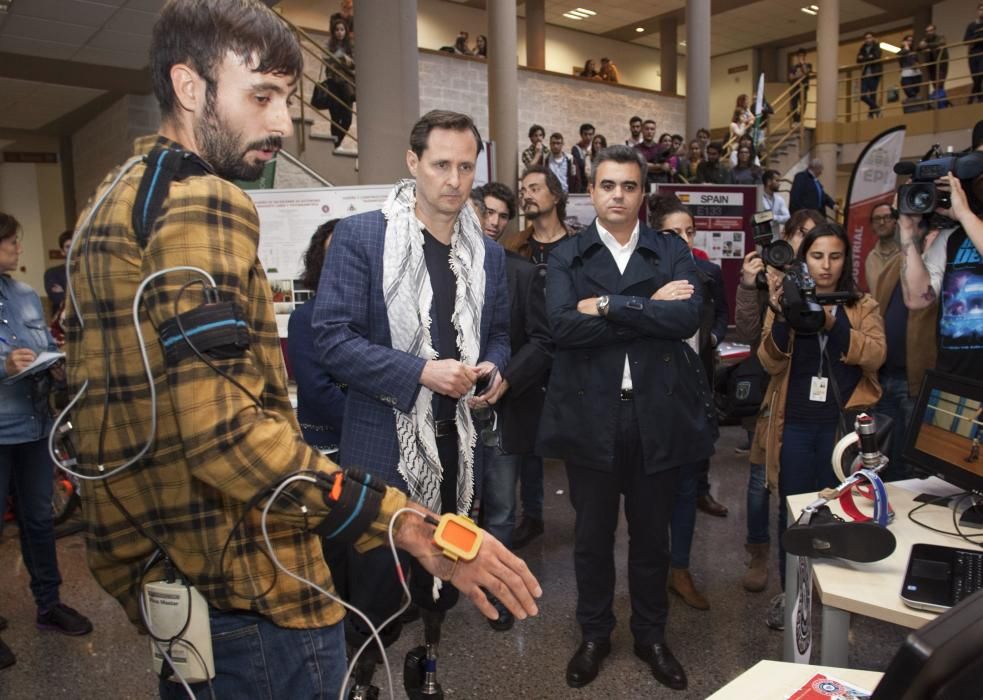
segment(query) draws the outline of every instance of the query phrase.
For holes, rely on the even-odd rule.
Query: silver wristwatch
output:
[[[597,298],[597,310],[600,316],[606,316],[610,303],[610,299],[608,295],[604,295]]]

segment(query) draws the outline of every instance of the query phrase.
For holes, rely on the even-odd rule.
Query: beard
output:
[[[551,206],[542,210],[535,204],[523,206],[523,212],[527,220],[531,221],[543,216],[549,215],[554,210],[555,206]]]
[[[218,115],[213,98],[210,94],[206,99],[206,105],[203,115],[194,125],[195,139],[202,158],[211,165],[217,175],[227,180],[254,181],[262,175],[266,162],[261,160],[251,164],[245,159],[246,153],[253,150],[271,150],[278,151],[282,146],[282,139],[278,136],[272,136],[262,140],[243,145],[241,133],[235,131]]]

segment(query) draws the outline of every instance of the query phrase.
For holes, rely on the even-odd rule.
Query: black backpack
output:
[[[748,357],[739,363],[725,369],[720,376],[716,394],[718,407],[722,415],[731,418],[741,418],[753,416],[757,414],[764,399],[769,379],[755,353],[752,352]]]

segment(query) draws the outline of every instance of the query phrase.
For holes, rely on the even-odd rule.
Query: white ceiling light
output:
[[[567,13],[563,13],[563,17],[574,20],[582,20],[585,18],[581,16],[574,14],[570,12],[565,12]]]
[[[815,11],[818,12],[820,8],[817,5],[813,4],[814,5],[810,5],[810,8]]]
[[[887,42],[880,42],[879,45],[881,49],[890,53],[895,54],[899,53],[901,48]]]
[[[686,47],[687,43],[685,40],[679,42],[679,46],[684,47]]]
[[[584,14],[588,16],[593,16],[597,14],[596,12],[588,9],[578,7],[575,11]]]
[[[812,9],[808,7],[802,7],[801,10],[804,13],[814,16],[818,14],[817,11]]]
[[[571,10],[570,13],[571,14],[575,15],[583,19],[589,18],[591,16],[579,10]]]
[[[636,27],[635,30],[636,32],[641,33],[645,31],[646,30],[642,27]]]

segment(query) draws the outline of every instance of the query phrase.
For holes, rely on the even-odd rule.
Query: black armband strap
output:
[[[205,303],[180,315],[180,325],[175,317],[161,323],[159,337],[163,346],[168,365],[173,366],[188,358],[196,356],[194,350],[213,359],[229,359],[243,356],[250,345],[250,335],[248,326],[239,307],[233,302]]]
[[[331,511],[314,530],[318,535],[336,542],[346,544],[354,543],[378,517],[386,491],[385,484],[368,474],[356,469],[350,469],[330,475],[324,475],[322,479],[331,488],[324,491],[324,501]]]

